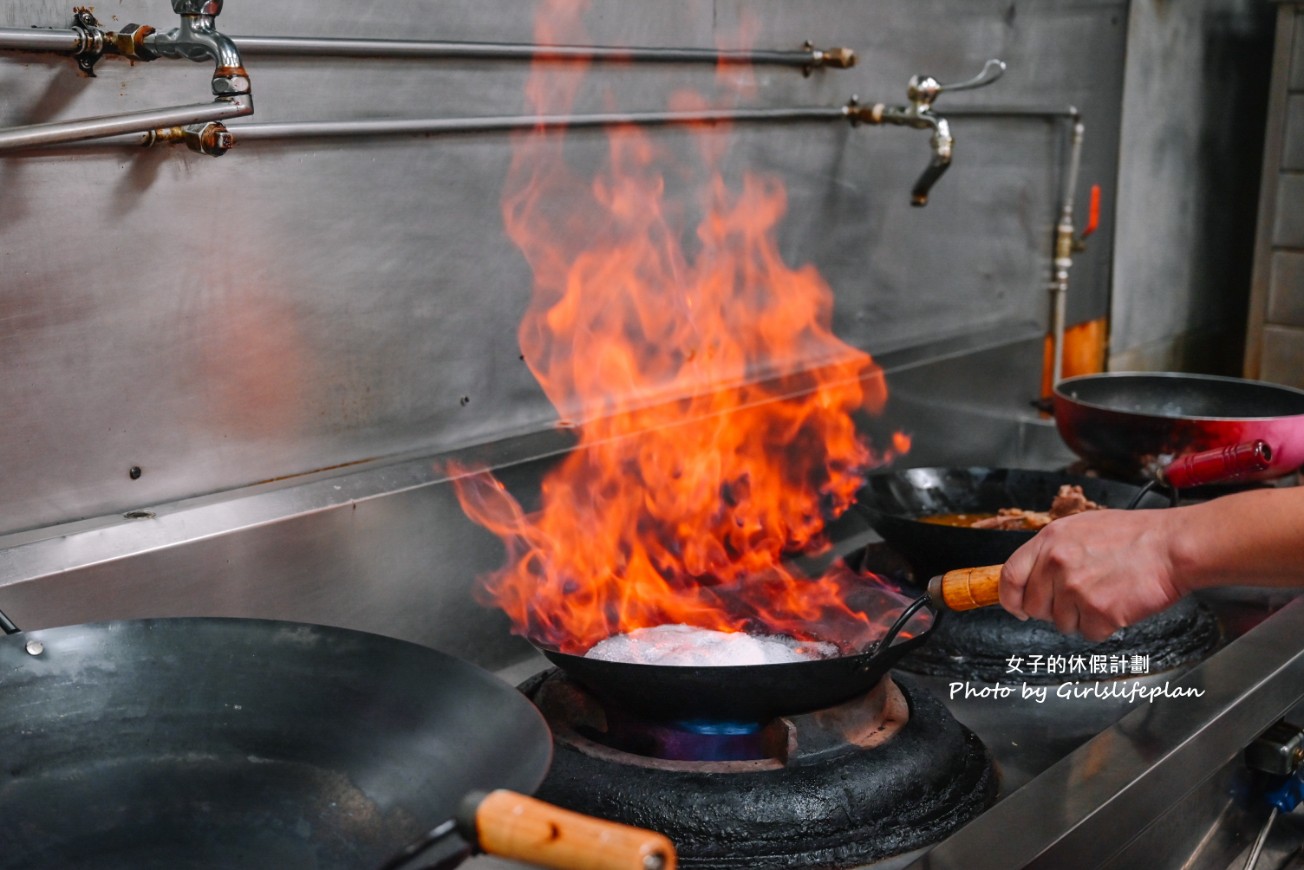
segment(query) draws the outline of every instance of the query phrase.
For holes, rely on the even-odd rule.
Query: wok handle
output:
[[[1164,483],[1178,489],[1231,480],[1243,475],[1267,470],[1270,466],[1273,454],[1271,447],[1261,439],[1228,447],[1222,447],[1179,457],[1160,470],[1159,476]]]
[[[1002,564],[954,570],[932,578],[928,583],[927,594],[934,607],[940,610],[967,611],[999,603],[999,586]]]
[[[495,790],[484,797],[473,812],[478,847],[485,853],[558,870],[674,870],[676,863],[675,847],[670,840],[661,834],[572,812],[508,790]]]

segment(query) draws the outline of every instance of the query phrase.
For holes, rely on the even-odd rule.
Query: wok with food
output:
[[[842,649],[835,643],[796,643],[792,640],[741,635],[731,635],[732,642],[746,645],[741,659],[706,663],[683,656],[685,638],[692,630],[687,626],[660,626],[645,630],[660,633],[660,638],[614,638],[627,648],[610,657],[566,653],[547,645],[536,643],[546,657],[572,677],[606,699],[654,719],[754,721],[831,706],[860,695],[872,688],[903,656],[927,641],[937,622],[905,609],[910,600],[902,595],[902,615],[883,637],[861,649]],[[694,644],[722,645],[730,641],[707,634]]]
[[[946,513],[920,516],[920,520],[926,523],[982,529],[1011,530],[1039,530],[1054,520],[1084,512],[1105,509],[1101,505],[1087,498],[1079,484],[1063,484],[1054,497],[1048,510],[1044,511],[1027,509],[1022,507],[1003,507],[992,513]]]
[[[1086,510],[1127,508],[1139,494],[1138,508],[1156,508],[1168,505],[1168,498],[1133,485],[1052,471],[977,467],[920,467],[871,475],[857,497],[855,508],[884,540],[907,560],[918,581],[958,568],[1004,563],[1013,552],[1055,518]]]

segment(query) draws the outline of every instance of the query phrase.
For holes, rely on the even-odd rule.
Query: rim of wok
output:
[[[0,826],[7,835],[0,866],[57,866],[86,861],[102,867],[177,866],[245,867],[311,853],[323,868],[374,866],[451,816],[467,793],[504,787],[529,794],[541,784],[553,757],[550,731],[539,711],[512,687],[473,663],[418,644],[355,630],[284,621],[217,617],[179,617],[91,623],[25,631],[0,638],[0,684],[3,688],[0,745],[7,771],[0,797]]]
[[[1264,421],[1288,419],[1304,416],[1304,391],[1284,385],[1224,376],[1189,374],[1173,372],[1112,372],[1064,378],[1053,388],[1055,398],[1084,408],[1134,416],[1179,421]],[[1165,413],[1158,409],[1137,409],[1120,406],[1117,396],[1086,398],[1071,394],[1068,390],[1073,387],[1128,383],[1142,383],[1147,381],[1165,381],[1217,385],[1228,389],[1235,388],[1248,392],[1260,392],[1276,401],[1298,400],[1298,409],[1288,413],[1213,415],[1199,414]]]

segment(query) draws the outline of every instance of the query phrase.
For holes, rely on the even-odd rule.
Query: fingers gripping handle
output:
[[[979,567],[954,570],[933,578],[929,581],[927,594],[934,607],[940,610],[965,611],[999,604],[999,587],[1002,565]]]
[[[676,863],[675,849],[670,840],[658,833],[571,812],[511,791],[498,790],[490,793],[479,802],[474,814],[476,839],[482,852],[558,870],[674,870]]]

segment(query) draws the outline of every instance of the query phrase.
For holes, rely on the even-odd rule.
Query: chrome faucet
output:
[[[979,88],[995,81],[1005,72],[1006,64],[997,58],[987,61],[981,73],[973,79],[950,85],[943,85],[931,76],[914,76],[909,80],[907,88],[908,106],[890,106],[881,103],[870,106],[860,106],[854,98],[847,108],[853,123],[888,124],[932,130],[930,141],[933,157],[914,185],[911,195],[911,204],[917,206],[926,205],[932,187],[949,167],[953,157],[954,141],[947,120],[933,112],[933,101],[944,92]]]
[[[250,94],[250,83],[235,42],[217,30],[215,20],[222,10],[223,0],[172,0],[172,7],[181,17],[180,26],[165,33],[152,32],[144,36],[137,51],[142,60],[150,60],[160,57],[181,58],[199,62],[211,59],[216,63],[212,83],[213,94],[218,97],[229,97]]]

